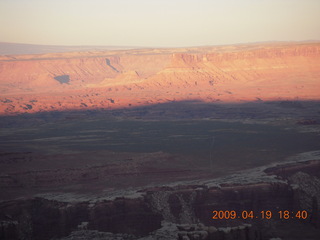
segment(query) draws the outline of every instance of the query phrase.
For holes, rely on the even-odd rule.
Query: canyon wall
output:
[[[257,170],[221,179],[207,180],[194,185],[187,182],[171,186],[150,187],[136,192],[132,195],[99,200],[93,199],[78,201],[69,196],[59,200],[44,196],[31,199],[20,199],[0,202],[0,239],[44,239],[59,238],[72,234],[80,235],[78,239],[85,238],[87,234],[96,236],[88,239],[103,239],[104,233],[108,232],[116,239],[135,239],[147,236],[157,239],[162,239],[161,235],[167,239],[238,239],[256,240],[277,237],[284,239],[317,239],[320,235],[320,217],[318,209],[320,202],[320,190],[319,160],[311,160],[301,162],[278,165],[261,171]],[[237,215],[234,219],[222,217],[213,220],[215,211],[236,211]],[[260,211],[271,211],[273,216],[262,215]],[[278,214],[287,210],[290,214],[288,218]],[[304,218],[296,214],[306,210],[307,214]],[[254,215],[250,216],[242,213],[252,211]]]
[[[222,47],[182,49],[154,49],[101,52],[8,56],[2,56],[0,60],[0,114],[7,114],[59,110],[84,109],[111,109],[185,100],[198,100],[206,102],[231,102],[265,100],[318,100],[320,89],[320,43],[294,43],[288,44],[275,44]]]

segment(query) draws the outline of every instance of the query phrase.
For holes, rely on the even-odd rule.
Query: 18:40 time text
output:
[[[269,211],[271,210],[266,210],[258,212],[250,211],[242,211],[238,212],[234,210],[229,211],[227,210],[221,210],[219,211],[215,210],[211,212],[213,213],[212,219],[220,220],[223,219],[270,219],[275,218],[288,220],[286,219],[307,219],[308,217],[308,212],[304,210],[298,211],[292,211],[284,210],[275,212]]]

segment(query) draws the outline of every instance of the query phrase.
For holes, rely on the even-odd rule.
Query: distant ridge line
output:
[[[196,46],[166,47],[161,47],[153,46],[155,47],[137,46],[118,46],[96,45],[44,45],[40,44],[18,43],[4,42],[0,42],[0,55],[16,55],[39,54],[54,53],[75,52],[96,51],[121,50],[144,49],[177,49],[198,48],[219,47],[249,45],[256,46],[254,45],[292,44],[316,43],[320,43],[320,40],[306,40],[304,41],[270,41],[252,42],[248,42],[229,44],[207,45]]]
[[[115,50],[121,50],[136,49],[141,47],[127,46],[99,46],[81,45],[77,46],[57,45],[49,45],[16,43],[2,42],[0,42],[0,55],[14,55],[35,54],[58,53],[68,52],[81,51],[92,51]]]

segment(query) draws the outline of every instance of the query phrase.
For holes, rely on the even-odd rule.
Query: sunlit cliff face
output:
[[[206,102],[229,102],[266,100],[318,100],[320,96],[320,43],[313,43],[250,45],[243,45],[224,47],[174,49],[132,50],[120,51],[52,54],[35,55],[3,56],[0,60],[0,114],[12,114],[24,112],[33,112],[57,110],[90,109],[110,109],[154,104],[173,101],[194,100],[200,100]]]

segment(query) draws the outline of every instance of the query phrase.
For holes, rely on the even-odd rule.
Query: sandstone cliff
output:
[[[65,198],[57,201],[57,194],[48,194],[37,198],[6,201],[0,202],[0,239],[55,239],[72,234],[64,239],[200,239],[205,240],[216,239],[253,240],[277,238],[284,239],[318,239],[320,234],[319,228],[320,222],[318,207],[320,203],[319,190],[320,186],[319,173],[319,152],[311,152],[313,160],[282,164],[260,170],[251,170],[244,173],[223,178],[190,183],[186,182],[169,186],[150,187],[136,192],[127,193],[127,196],[117,196],[106,198],[90,198],[78,200],[65,194]],[[222,211],[236,211],[238,215],[235,219],[228,219],[224,217],[213,219],[213,210]],[[279,211],[289,211],[291,218],[284,218],[279,215]],[[269,211],[274,214],[268,218],[261,214],[261,211]],[[306,211],[307,215],[302,218],[295,214],[300,211]],[[253,218],[241,213],[253,211]]]
[[[320,45],[317,43],[283,44],[255,45],[227,47],[178,49],[154,49],[101,52],[10,56],[2,56],[0,62],[0,114],[9,114],[55,110],[117,108],[146,105],[171,101],[191,100],[230,102],[262,100],[318,100],[320,89]]]

